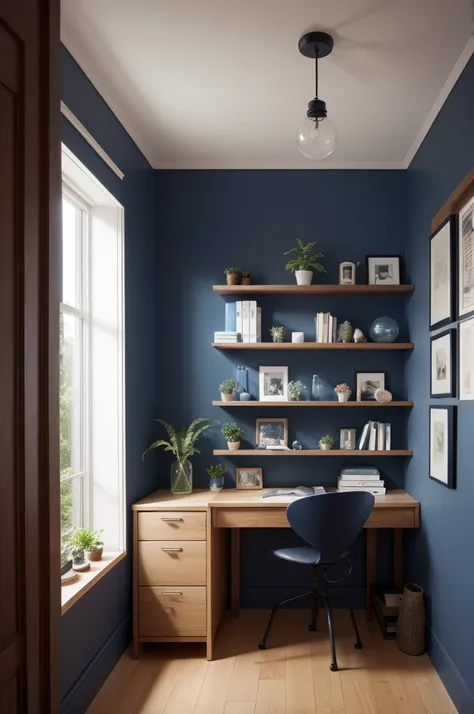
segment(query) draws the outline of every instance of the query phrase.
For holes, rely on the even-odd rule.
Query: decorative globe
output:
[[[399,333],[399,326],[395,320],[387,316],[383,316],[376,319],[372,324],[369,331],[370,338],[377,343],[390,343],[395,341]]]

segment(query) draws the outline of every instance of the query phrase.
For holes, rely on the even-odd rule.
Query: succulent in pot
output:
[[[227,285],[237,285],[241,283],[242,273],[241,269],[235,268],[227,268],[224,272],[226,276],[227,281]]]
[[[316,242],[314,241],[305,245],[300,238],[297,238],[295,247],[282,255],[286,256],[290,254],[291,258],[285,267],[286,271],[293,271],[298,285],[311,285],[314,270],[321,273],[327,272],[322,264],[317,259],[324,257],[323,253],[315,251]]]
[[[210,490],[215,491],[219,491],[223,489],[224,483],[224,475],[227,471],[226,467],[222,464],[215,465],[210,465],[207,470],[210,479],[209,486]]]
[[[244,285],[250,285],[252,281],[252,277],[251,273],[247,271],[243,271],[241,275],[241,284]]]
[[[351,388],[345,383],[336,385],[334,390],[338,397],[339,402],[347,402],[351,396],[352,392]]]
[[[85,552],[83,546],[73,546],[70,551],[69,554],[72,559],[72,567],[74,571],[80,572],[84,572],[90,569],[90,562],[85,560]]]
[[[78,549],[82,548],[86,555],[89,561],[97,562],[101,560],[103,552],[103,542],[101,539],[102,530],[98,531],[82,528],[76,530],[70,540],[70,544],[75,552]]]
[[[227,442],[229,451],[236,450],[240,449],[240,442],[242,437],[244,433],[243,429],[237,423],[233,422],[229,422],[224,424],[221,431]]]
[[[237,381],[231,377],[227,379],[223,380],[219,386],[219,388],[221,395],[221,401],[232,401],[235,393],[239,392],[239,385]]]
[[[273,342],[276,343],[282,343],[286,332],[286,328],[284,326],[280,326],[274,325],[269,330],[272,336]]]
[[[306,389],[305,385],[301,381],[298,380],[294,381],[290,381],[287,388],[288,398],[289,401],[300,401],[301,397]]]
[[[335,441],[334,437],[330,435],[325,435],[320,438],[319,443],[321,450],[331,450],[334,445]]]

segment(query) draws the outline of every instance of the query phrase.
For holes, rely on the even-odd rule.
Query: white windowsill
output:
[[[128,554],[124,551],[120,552],[104,552],[101,561],[90,563],[90,569],[82,573],[77,573],[79,577],[77,580],[69,584],[61,586],[61,612],[62,616],[66,612],[101,579],[119,562]]]

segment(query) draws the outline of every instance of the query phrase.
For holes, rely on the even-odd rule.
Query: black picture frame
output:
[[[430,330],[438,329],[455,322],[457,311],[457,274],[458,270],[457,261],[457,216],[451,213],[430,236],[429,271],[429,318]],[[450,224],[449,237],[450,272],[449,276],[450,284],[448,294],[449,306],[448,304],[449,315],[445,318],[433,323],[431,322],[432,314],[432,252],[433,239],[444,229],[447,224]]]
[[[456,331],[454,328],[450,328],[430,337],[430,398],[434,399],[451,397],[452,398],[456,398],[457,380],[457,342]],[[448,392],[438,393],[434,393],[432,388],[433,386],[433,343],[442,338],[449,336],[450,358],[450,370],[451,368],[450,388]]]
[[[358,375],[369,374],[374,374],[383,375],[384,379],[384,389],[387,389],[387,373],[384,371],[356,371],[355,376],[355,383],[356,401],[361,402],[370,402],[375,401],[375,397],[372,399],[358,399]]]
[[[393,260],[398,260],[399,272],[399,283],[389,283],[388,285],[400,284],[398,285],[404,284],[402,272],[402,268],[403,264],[401,255],[387,254],[377,254],[373,255],[366,255],[366,276],[367,284],[375,284],[370,282],[369,261],[377,258],[389,258]],[[378,285],[382,285],[382,283],[375,283]]]
[[[457,406],[448,406],[430,405],[429,412],[429,443],[428,472],[429,478],[447,488],[452,489],[456,489],[456,458],[457,446],[456,442],[457,430]],[[431,431],[432,419],[432,413],[434,410],[447,412],[447,447],[448,451],[446,480],[442,480],[432,475],[432,435]]]

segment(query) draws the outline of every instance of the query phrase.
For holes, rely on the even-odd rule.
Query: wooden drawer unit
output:
[[[180,512],[162,511],[160,512],[142,512],[138,514],[138,540],[206,540],[206,514],[203,512]]]
[[[155,541],[139,541],[138,546],[139,586],[178,585],[185,586],[206,586],[206,541],[184,541],[159,540]]]
[[[174,586],[172,587],[139,587],[139,637],[144,638],[206,637],[206,587],[188,587]]]

